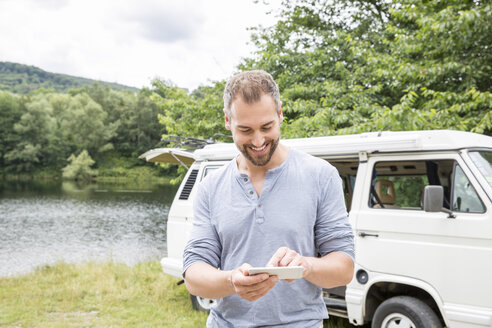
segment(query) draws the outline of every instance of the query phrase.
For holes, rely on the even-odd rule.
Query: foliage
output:
[[[94,84],[97,81],[63,74],[50,73],[36,67],[16,63],[6,62],[0,62],[0,89],[14,93],[25,94],[38,89],[49,89],[58,92],[65,92],[70,89]],[[116,90],[130,90],[137,91],[136,88],[130,87],[115,83],[103,82],[98,81],[102,84]]]
[[[148,183],[152,180],[152,183],[158,182],[161,183],[163,182],[170,183],[170,177],[176,176],[177,166],[162,167],[158,165],[152,165],[143,161],[135,156],[136,157],[123,157],[117,150],[113,150],[106,153],[98,162],[98,176],[97,181],[117,181],[123,179],[128,180],[139,181]]]
[[[18,172],[30,171],[48,155],[48,146],[51,142],[52,135],[55,125],[52,115],[52,108],[44,97],[35,96],[31,102],[25,104],[24,110],[18,122],[14,123],[12,134],[16,134],[21,137],[5,155],[5,161]]]
[[[7,92],[0,91],[0,111],[1,115],[0,124],[0,167],[5,167],[5,161],[4,157],[6,153],[10,150],[14,148],[15,144],[19,142],[19,138],[17,134],[14,130],[14,124],[19,121],[21,116],[20,103],[18,97],[15,96]]]
[[[159,109],[155,103],[150,100],[152,92],[148,89],[143,89],[134,97],[127,97],[126,104],[113,112],[119,113],[119,123],[116,136],[113,140],[116,148],[119,152],[132,157],[136,157],[158,143],[161,139],[164,128],[159,123],[158,117]]]
[[[86,150],[97,163],[102,162],[108,151],[115,150],[119,156],[133,158],[158,145],[164,130],[157,120],[159,109],[150,99],[151,90],[147,89],[140,90],[103,82],[95,83],[91,80],[49,73],[32,66],[0,62],[0,88],[24,93],[31,90],[28,94],[19,96],[6,91],[0,91],[0,156],[1,174],[34,175],[41,171],[46,172],[60,171],[66,166],[68,155]],[[145,161],[130,161],[135,166],[145,165]],[[5,80],[11,81],[10,87],[5,87]],[[67,91],[61,94],[53,90]]]
[[[340,134],[379,130],[458,129],[491,135],[492,75],[492,5],[485,1],[433,1],[411,0],[392,2],[382,0],[336,1],[285,1],[278,24],[270,28],[258,30],[253,39],[258,49],[255,57],[244,61],[240,69],[260,68],[271,72],[279,83],[283,99],[286,122],[283,126],[283,136],[290,137]],[[347,22],[340,21],[339,17],[348,17]]]
[[[90,156],[86,150],[84,150],[77,156],[71,155],[68,159],[69,164],[63,168],[63,172],[62,176],[66,179],[77,180],[90,180],[97,175],[97,171],[93,170],[91,167],[95,162]]]
[[[107,119],[108,114],[103,109],[101,105],[97,103],[85,93],[78,94],[71,98],[68,104],[67,112],[70,115],[65,115],[61,120],[61,125],[64,131],[69,132],[70,141],[79,148],[88,150],[93,154],[106,151],[112,149],[113,145],[109,141],[115,134],[117,123],[105,124]]]
[[[142,89],[137,93],[116,91],[98,84],[70,90],[69,93],[73,96],[84,94],[88,96],[103,108],[107,115],[104,121],[111,126],[114,132],[110,140],[113,144],[107,148],[114,147],[119,153],[129,157],[136,157],[146,151],[158,144],[164,131],[157,118],[160,111],[154,102],[151,101],[152,91],[146,88]]]
[[[0,91],[0,160],[3,174],[33,174],[40,169],[48,167],[59,170],[67,165],[67,159],[71,153],[79,153],[85,149],[96,162],[96,166],[103,162],[109,151],[115,151],[118,157],[134,158],[128,161],[133,166],[145,165],[144,161],[135,159],[142,153],[159,145],[164,129],[157,119],[159,108],[150,100],[151,90],[143,89],[136,93],[127,91],[116,91],[100,84],[70,90],[64,94],[49,91],[33,92],[27,95],[19,96],[4,91]]]
[[[216,134],[229,134],[224,126],[223,119],[223,108],[222,95],[224,86],[223,82],[215,83],[213,87],[204,86],[200,87],[189,95],[186,90],[174,86],[168,82],[160,81],[157,80],[152,83],[155,89],[152,98],[153,102],[163,111],[159,114],[159,122],[164,125],[166,130],[169,135],[173,135],[206,139],[212,138]]]

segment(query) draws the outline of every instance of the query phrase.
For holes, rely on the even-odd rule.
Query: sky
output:
[[[249,27],[270,26],[276,22],[275,14],[266,14],[279,7],[280,0],[261,0],[256,3],[251,0],[0,0],[0,60],[35,66],[47,71],[118,83],[139,88],[151,86],[151,81],[156,78],[167,80],[180,87],[193,90],[202,85],[210,85],[214,81],[226,79],[234,73],[242,58],[250,58],[255,48],[250,39]]]

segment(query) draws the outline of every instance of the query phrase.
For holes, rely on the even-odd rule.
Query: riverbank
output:
[[[183,285],[177,285],[178,279],[162,273],[158,260],[131,266],[114,263],[98,263],[72,264],[60,263],[54,266],[45,266],[28,275],[9,278],[0,278],[0,326],[5,327],[175,327],[205,327],[207,315],[192,309],[187,290]],[[324,328],[332,328],[351,327],[346,320],[334,318],[324,322]]]
[[[179,175],[177,171],[178,167],[173,165],[156,165],[137,158],[122,157],[112,153],[108,153],[103,157],[98,159],[98,166],[93,169],[98,173],[91,180],[91,182],[112,182],[116,183],[133,182],[160,184],[168,184],[174,182]],[[49,167],[35,168],[31,172],[25,173],[5,173],[0,167],[0,179],[8,181],[27,181],[38,180],[53,181],[62,180],[62,172],[61,168]]]
[[[151,183],[160,185],[173,183],[173,182],[177,175],[174,173],[169,173],[162,170],[157,167],[151,166],[137,166],[132,168],[116,167],[100,169],[98,175],[89,181],[85,181],[85,183],[92,182],[93,183],[101,182],[106,183],[136,183],[147,184]],[[0,180],[17,182],[18,181],[59,181],[63,180],[60,172],[52,169],[45,169],[41,170],[37,170],[31,174],[12,174],[0,175]],[[78,183],[84,183],[84,181],[82,181]]]

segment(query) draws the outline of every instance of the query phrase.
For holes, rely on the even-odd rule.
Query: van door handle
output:
[[[379,237],[379,235],[377,234],[373,234],[362,232],[358,234],[360,235],[358,236],[363,237],[369,237],[367,236],[375,237]]]

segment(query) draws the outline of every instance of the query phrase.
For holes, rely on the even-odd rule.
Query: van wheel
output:
[[[194,310],[204,312],[209,312],[211,308],[216,302],[214,299],[209,299],[196,296],[190,294],[190,297],[192,305],[194,309]]]
[[[412,297],[404,296],[397,296],[384,301],[376,310],[372,323],[372,328],[441,328],[443,327],[439,319],[432,309],[426,304],[420,300]]]

